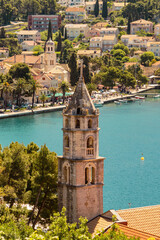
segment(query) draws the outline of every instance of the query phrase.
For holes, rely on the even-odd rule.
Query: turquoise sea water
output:
[[[138,102],[120,105],[110,104],[100,108],[100,120],[99,124],[101,129],[100,134],[100,155],[106,157],[104,171],[104,211],[111,209],[121,209],[128,208],[130,202],[132,207],[160,204],[160,99],[155,100],[150,99],[140,103]],[[54,113],[49,113],[24,117],[0,120],[0,143],[3,147],[8,145],[13,141],[23,142],[26,146],[29,142],[33,141],[40,146],[46,143],[50,150],[56,151],[58,155],[62,154],[62,116],[61,112],[52,112]],[[142,152],[145,160],[141,161]]]

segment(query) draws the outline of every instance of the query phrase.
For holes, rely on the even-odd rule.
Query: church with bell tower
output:
[[[58,198],[59,210],[60,212],[63,206],[66,208],[67,217],[69,222],[77,222],[80,216],[85,217],[89,220],[98,215],[103,213],[103,180],[104,158],[99,156],[99,110],[95,108],[83,79],[83,63],[81,60],[81,66],[80,77],[73,96],[67,108],[63,112],[63,156],[58,156]]]

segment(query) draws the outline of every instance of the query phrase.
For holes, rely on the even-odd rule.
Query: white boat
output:
[[[120,102],[118,101],[114,101],[115,104],[120,105]]]
[[[121,99],[123,100],[119,100],[119,102],[124,103],[125,103],[129,102],[125,99]]]
[[[155,95],[154,98],[160,98],[160,97],[159,93],[158,95]]]
[[[136,99],[145,99],[145,97],[143,96],[135,96]]]
[[[94,106],[97,107],[103,107],[104,102],[100,99],[95,99],[94,101],[93,99]]]

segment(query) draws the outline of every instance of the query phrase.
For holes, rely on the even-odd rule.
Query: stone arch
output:
[[[80,121],[81,120],[77,119],[76,120],[75,128],[80,128]]]
[[[78,106],[77,111],[77,115],[80,115],[81,114],[81,110]]]
[[[92,128],[92,119],[89,119],[88,122],[88,128]]]
[[[96,182],[96,168],[95,164],[91,163],[88,163],[85,167],[85,184],[95,184]]]
[[[62,178],[64,183],[69,184],[70,184],[70,164],[67,162],[66,161],[63,165],[62,170],[63,168],[62,173],[63,171],[63,177]]]
[[[94,138],[91,136],[87,138],[87,148],[94,148]]]
[[[89,155],[93,156],[94,154],[94,137],[90,136],[87,138],[86,147],[86,154]]]
[[[68,148],[69,148],[69,136],[67,134],[64,139],[64,146]]]

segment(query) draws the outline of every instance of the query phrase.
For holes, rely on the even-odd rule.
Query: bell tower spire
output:
[[[59,212],[65,205],[67,212],[68,222],[77,222],[80,216],[86,217],[89,220],[98,215],[103,213],[103,170],[104,158],[99,156],[99,110],[95,108],[87,89],[83,77],[83,60],[80,63],[80,77],[70,103],[67,108],[63,112],[63,156],[58,157],[58,194]]]

